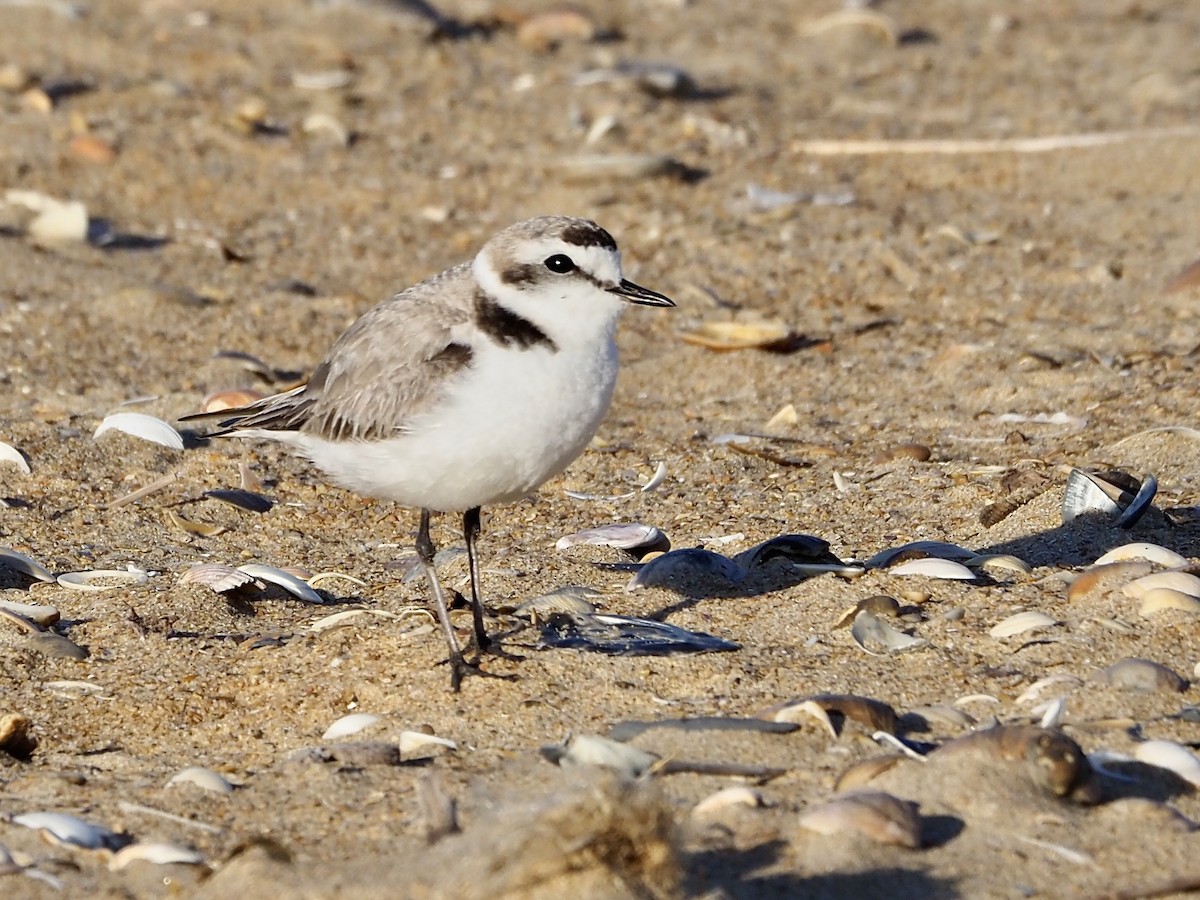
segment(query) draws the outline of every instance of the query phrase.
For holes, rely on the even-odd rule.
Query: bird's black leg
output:
[[[438,618],[444,631],[449,649],[449,662],[451,669],[451,688],[458,692],[463,676],[470,668],[465,661],[460,645],[453,629],[445,596],[435,571],[434,560],[436,549],[430,534],[431,510],[422,508],[415,547],[436,602]]]
[[[487,635],[484,620],[484,609],[481,597],[479,565],[475,545],[481,531],[480,508],[476,507],[466,511],[463,515],[463,530],[468,556],[471,593],[471,600],[476,646],[482,652],[488,650],[492,639]]]

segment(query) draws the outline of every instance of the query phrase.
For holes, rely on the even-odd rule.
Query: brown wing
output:
[[[395,436],[413,416],[424,411],[438,399],[447,380],[470,364],[473,354],[468,337],[471,276],[465,264],[415,286],[363,314],[335,343],[306,385],[227,413],[219,435],[247,429],[307,432],[331,440],[372,440]]]

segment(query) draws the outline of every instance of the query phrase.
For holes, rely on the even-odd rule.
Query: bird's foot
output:
[[[499,680],[514,681],[518,678],[515,674],[500,674],[486,671],[479,667],[478,661],[469,662],[460,654],[456,654],[447,660],[451,670],[451,690],[456,693],[460,691],[462,680],[469,676],[477,676]]]

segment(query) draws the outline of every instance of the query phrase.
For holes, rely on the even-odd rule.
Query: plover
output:
[[[415,547],[436,603],[438,617],[448,643],[452,688],[457,690],[464,674],[477,669],[466,662],[450,620],[446,598],[436,574],[429,520],[434,512],[460,512],[468,556],[475,641],[479,652],[488,648],[476,547],[482,506],[521,500],[567,467],[592,439],[610,404],[618,367],[614,333],[619,314],[628,303],[672,308],[672,300],[623,278],[618,247],[609,233],[591,220],[568,217],[540,217],[517,223],[491,237],[471,262],[460,264],[396,294],[364,314],[337,340],[306,384],[237,409],[186,417],[223,416],[217,435],[271,439],[291,446],[346,490],[421,510]]]

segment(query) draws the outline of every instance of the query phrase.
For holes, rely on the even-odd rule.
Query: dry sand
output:
[[[1067,675],[1039,698],[1066,697],[1065,731],[1088,752],[1132,753],[1144,738],[1197,743],[1193,692],[1134,693],[1096,682],[1094,671],[1126,656],[1155,660],[1190,678],[1200,656],[1196,617],[1174,611],[1143,618],[1115,581],[1068,602],[1064,576],[1133,538],[1199,557],[1200,440],[1149,428],[1196,424],[1197,289],[1161,290],[1199,251],[1200,9],[1163,0],[1023,3],[882,2],[865,23],[831,24],[837,3],[636,0],[585,4],[609,34],[543,51],[522,44],[511,27],[434,40],[421,20],[381,5],[111,0],[70,18],[68,4],[1,5],[0,185],[83,202],[106,241],[36,246],[14,206],[0,208],[0,438],[25,452],[33,474],[0,462],[0,540],[59,572],[137,566],[154,574],[139,587],[84,594],[0,570],[2,599],[56,604],[87,661],[44,657],[15,626],[0,626],[0,712],[27,716],[39,746],[27,761],[0,754],[0,814],[64,811],[138,838],[194,846],[212,868],[136,864],[111,872],[99,856],[43,843],[33,831],[0,822],[0,845],[62,882],[62,893],[22,873],[0,876],[4,896],[803,896],[974,897],[1140,895],[1177,877],[1195,877],[1200,801],[1183,780],[1149,767],[1116,766],[1098,806],[1061,800],[1033,784],[1025,767],[983,755],[905,762],[868,785],[921,804],[921,849],[799,829],[800,813],[829,799],[839,772],[885,751],[854,721],[835,739],[813,722],[788,735],[650,730],[633,742],[666,758],[785,767],[759,789],[767,808],[735,807],[700,823],[690,806],[739,778],[663,773],[638,786],[543,761],[538,746],[633,719],[751,715],[786,699],[833,691],[874,697],[904,713],[981,694],[957,708],[978,723],[1037,721],[1022,692],[1044,676]],[[648,659],[542,649],[528,626],[505,641],[524,661],[484,660],[514,681],[473,678],[451,695],[438,633],[406,634],[425,620],[361,617],[344,629],[312,635],[311,621],[349,606],[396,612],[428,605],[424,584],[401,580],[416,516],[339,491],[277,447],[222,442],[177,452],[117,434],[93,442],[95,425],[121,404],[174,421],[214,389],[265,386],[215,350],[251,352],[279,369],[306,372],[353,317],[392,292],[470,255],[491,232],[518,218],[549,212],[594,216],[619,239],[629,276],[678,300],[675,312],[632,311],[619,334],[624,366],[613,409],[592,450],[528,502],[487,511],[483,547],[487,596],[499,608],[571,583],[601,589],[609,612],[649,615],[740,642],[738,652]],[[594,524],[638,520],[659,525],[677,546],[736,552],[784,532],[820,535],[846,560],[922,538],[1021,557],[1034,568],[963,583],[891,575],[754,583],[738,596],[690,598],[663,588],[625,594],[614,549],[554,550],[557,537]],[[1108,465],[1158,476],[1161,517],[1133,530],[1061,526],[1059,504],[1069,465]],[[328,610],[271,591],[238,605],[178,578],[197,561],[294,565],[362,579],[325,582]],[[349,711],[383,717],[357,739],[388,740],[423,725],[459,748],[400,765],[288,761]],[[867,656],[833,621],[862,597],[929,593],[903,626],[931,644],[900,656]],[[678,337],[702,321],[778,320],[800,335],[793,352],[714,353]],[[672,61],[696,81],[688,96],[654,96],[627,81],[578,85],[576,75],[623,61]],[[572,173],[562,161],[580,154],[666,154],[680,165],[660,178]],[[202,498],[204,490],[235,486],[246,462],[276,505],[261,515]],[[422,795],[437,785],[456,801],[463,832],[428,846]],[[990,528],[979,517],[1016,482],[1049,489]],[[998,641],[988,628],[1019,610],[1040,610],[1060,625]],[[822,154],[808,141],[999,141]],[[240,787],[224,796],[166,780],[189,765],[213,767]],[[925,751],[972,730],[946,711],[908,738]],[[564,491],[618,495],[645,481],[662,460],[669,476],[658,490],[617,501],[578,501]],[[185,534],[164,521],[164,510],[228,528],[211,538]],[[772,433],[750,456],[708,438],[730,432]],[[806,196],[765,210],[748,199],[748,185]],[[178,480],[143,499],[113,508],[111,501],[170,474]],[[933,449],[929,461],[877,457],[911,441]],[[500,9],[465,1],[445,8],[468,21]],[[47,682],[92,681],[100,693],[71,697]],[[1005,141],[1067,136],[1053,149]],[[584,138],[607,115],[614,125],[588,146]],[[442,572],[461,587],[461,557]],[[454,546],[452,521],[435,535]]]

